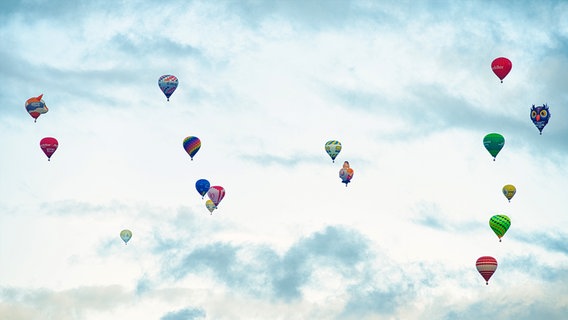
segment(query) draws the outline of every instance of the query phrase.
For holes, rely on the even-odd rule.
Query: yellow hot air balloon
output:
[[[516,190],[515,186],[511,185],[512,184],[508,184],[503,187],[502,191],[505,197],[510,201],[515,194],[516,194]]]
[[[213,211],[217,208],[212,200],[208,199],[205,203],[205,204],[207,208],[210,211],[211,215]]]

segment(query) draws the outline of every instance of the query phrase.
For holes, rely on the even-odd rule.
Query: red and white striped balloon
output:
[[[486,281],[486,284],[488,284],[488,281],[491,277],[497,268],[497,260],[494,258],[490,256],[483,256],[479,258],[478,258],[476,262],[476,267],[478,271]]]
[[[211,201],[213,202],[215,206],[219,206],[218,205],[224,197],[225,195],[225,190],[223,187],[219,186],[213,186],[208,190],[207,194]]]

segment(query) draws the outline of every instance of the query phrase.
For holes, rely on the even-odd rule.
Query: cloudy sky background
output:
[[[285,1],[170,1],[162,3],[146,1],[17,1],[0,3],[0,103],[0,319],[376,319],[476,319],[497,315],[504,319],[562,319],[568,312],[568,220],[565,184],[568,179],[568,90],[568,4],[562,1],[501,3],[478,1],[465,2]],[[211,216],[194,186],[201,177],[225,188],[227,195]],[[529,118],[530,105],[550,105],[551,120],[540,136]],[[493,255],[500,263],[488,286],[474,267],[477,257]],[[49,111],[34,123],[23,107],[26,100],[43,93]],[[481,141],[489,132],[503,133],[507,143],[494,162]],[[507,214],[513,222],[501,244],[487,223],[493,214]],[[168,103],[156,81],[163,74],[175,74],[181,82]],[[502,84],[491,71],[492,59],[506,55],[514,66]],[[40,138],[54,136],[61,144],[49,163],[39,147]],[[184,137],[199,136],[203,145],[192,162],[181,146]],[[337,139],[344,145],[334,164],[324,151],[325,141]],[[347,189],[337,173],[346,159],[356,173]],[[514,184],[519,191],[509,204],[500,191],[504,184]],[[125,246],[118,233],[128,227],[134,234]]]

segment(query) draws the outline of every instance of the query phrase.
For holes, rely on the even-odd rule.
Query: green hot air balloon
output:
[[[502,148],[503,148],[505,141],[504,137],[501,134],[497,133],[489,133],[484,137],[483,142],[484,145],[488,152],[493,156],[493,160],[495,161],[495,158]]]
[[[509,228],[511,224],[510,218],[508,216],[504,215],[495,215],[490,218],[489,223],[489,224],[491,228],[498,237],[500,241]]]

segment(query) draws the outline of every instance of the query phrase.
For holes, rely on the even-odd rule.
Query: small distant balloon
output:
[[[547,124],[549,120],[551,115],[547,104],[543,104],[542,106],[535,106],[533,103],[531,110],[531,119],[534,125],[536,126],[542,136],[542,131]]]
[[[130,230],[126,229],[125,229],[120,232],[120,238],[124,241],[125,245],[126,245],[129,240],[130,240],[132,236],[132,232]]]
[[[177,87],[179,82],[177,77],[173,75],[161,75],[163,76],[159,77],[158,83],[159,87],[166,97],[168,102],[170,97],[173,94]]]
[[[25,107],[27,111],[34,120],[34,122],[36,122],[38,117],[42,114],[48,113],[48,109],[44,101],[43,99],[42,101],[43,94],[40,95],[36,97],[33,97],[28,99],[25,104]]]
[[[508,216],[504,215],[495,215],[490,218],[489,223],[490,228],[491,228],[498,237],[500,242],[501,242],[501,238],[502,238],[509,228],[511,224],[510,218]]]
[[[48,158],[48,162],[50,159],[53,154],[57,149],[58,147],[58,140],[52,137],[46,137],[40,140],[40,147],[45,154]]]
[[[339,172],[339,176],[342,180],[342,183],[345,183],[346,188],[349,182],[350,183],[351,180],[353,176],[354,172],[352,168],[350,168],[350,165],[348,161],[345,161],[342,168],[341,168]]]
[[[497,133],[489,133],[484,137],[483,142],[484,145],[488,152],[493,156],[493,160],[495,161],[495,158],[499,152],[500,152],[504,145],[505,141],[504,137],[501,134]]]
[[[336,140],[329,140],[331,141],[327,141],[325,145],[325,150],[332,160],[333,163],[335,159],[340,152],[342,148],[342,146],[340,142]]]
[[[496,76],[500,79],[502,84],[504,78],[508,75],[512,68],[512,64],[510,60],[504,57],[499,57],[495,59],[491,62],[491,67]]]
[[[199,150],[201,146],[201,142],[200,139],[194,136],[187,136],[183,141],[183,147],[188,154],[192,160],[195,155]]]
[[[516,193],[516,188],[514,185],[508,184],[504,186],[503,185],[502,191],[504,195],[508,200],[510,203],[510,201]]]
[[[212,200],[208,199],[205,203],[206,207],[210,212],[211,215],[212,213],[216,208],[216,205],[214,204]]]
[[[210,188],[210,183],[208,180],[204,179],[201,179],[197,180],[195,185],[196,189],[203,199],[205,195]]]
[[[224,197],[225,195],[225,190],[223,187],[219,186],[213,186],[208,190],[207,194],[210,200],[212,201],[216,208]]]
[[[496,259],[490,256],[483,256],[479,258],[478,258],[476,262],[476,267],[478,271],[481,275],[486,281],[486,285],[488,282],[491,277],[494,273],[497,268],[497,263]]]

